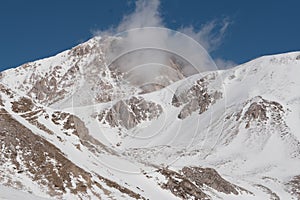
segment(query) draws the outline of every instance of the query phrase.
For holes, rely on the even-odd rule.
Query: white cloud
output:
[[[160,1],[158,0],[147,0],[149,1],[143,0],[137,0],[135,4],[136,7],[134,12],[128,15],[124,16],[122,21],[118,26],[116,31],[121,32],[129,30],[134,28],[153,27],[163,27],[163,24],[162,19],[160,15],[159,10]]]
[[[125,60],[123,56],[122,61],[123,70],[127,71],[129,70],[133,71],[136,66],[152,67],[146,63],[158,63],[160,68],[170,66],[170,58],[169,54],[175,54],[189,62],[189,65],[182,66],[182,71],[188,75],[209,70],[216,70],[217,68],[207,52],[211,52],[218,48],[222,43],[225,34],[231,22],[227,18],[220,21],[215,20],[204,25],[198,30],[191,26],[182,28],[177,31],[173,31],[165,27],[164,23],[159,11],[160,0],[137,0],[135,3],[135,12],[125,16],[117,27],[113,27],[107,30],[95,32],[95,34],[100,35],[121,36],[123,40],[119,40],[112,45],[108,50],[107,55],[111,62],[117,59],[122,55],[128,53]],[[152,71],[148,69],[144,70],[143,76],[156,77],[160,75],[161,70],[156,70],[154,66]],[[142,49],[149,48],[169,52],[167,53],[161,53],[146,51],[142,51],[132,54],[128,54],[137,49]],[[229,66],[230,61],[221,61],[219,58],[217,63],[222,64],[222,67]],[[139,67],[139,73],[142,73]]]
[[[215,50],[221,45],[224,38],[224,36],[228,28],[231,23],[228,18],[226,18],[222,20],[215,20],[205,24],[198,30],[197,30],[192,26],[181,28],[179,31],[185,34],[186,34],[194,39],[202,45],[203,45],[205,49],[209,52],[211,52]]]
[[[220,58],[218,58],[214,60],[219,69],[226,69],[231,68],[236,66],[238,65],[234,62],[229,60],[225,60]]]

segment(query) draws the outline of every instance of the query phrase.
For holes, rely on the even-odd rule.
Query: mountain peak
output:
[[[2,151],[0,162],[0,184],[30,193],[41,198],[82,199],[89,198],[118,199],[233,199],[253,199],[282,198],[287,199],[298,198],[300,147],[299,123],[300,83],[298,76],[300,72],[300,52],[295,52],[261,57],[231,69],[201,72],[191,71],[187,72],[182,69],[189,64],[186,60],[164,51],[168,70],[159,65],[136,62],[142,69],[130,68],[130,59],[143,54],[158,56],[164,52],[146,49],[139,52],[132,51],[116,56],[111,54],[122,39],[117,37],[94,37],[86,42],[52,57],[25,64],[17,68],[2,72],[0,78],[0,144]]]

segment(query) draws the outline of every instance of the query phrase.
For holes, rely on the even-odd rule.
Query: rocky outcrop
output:
[[[24,184],[16,178],[21,175],[36,184],[51,196],[60,199],[67,193],[70,193],[74,195],[79,199],[97,197],[100,199],[103,194],[110,194],[111,192],[104,184],[114,191],[117,190],[126,196],[126,195],[136,199],[144,199],[141,195],[106,178],[98,174],[96,180],[92,174],[79,167],[66,158],[64,153],[45,139],[33,133],[27,128],[11,117],[7,110],[1,109],[0,122],[0,144],[1,148],[0,163],[0,183],[4,185],[31,192],[31,188]]]
[[[185,178],[185,176],[177,172],[165,168],[158,171],[167,178],[167,182],[160,185],[164,189],[170,190],[174,195],[181,198],[182,199],[191,199],[200,200],[209,199],[209,196],[206,194],[191,181]]]
[[[63,153],[53,145],[46,140],[34,134],[28,129],[15,120],[2,108],[0,118],[0,127],[1,157],[0,161],[2,166],[1,169],[1,174],[0,181],[6,185],[14,186],[15,184],[11,181],[10,177],[16,176],[16,174],[24,174],[31,179],[41,185],[41,187],[45,188],[51,196],[61,196],[69,190],[74,194],[85,193],[92,189],[93,182],[90,174],[81,169],[65,158]],[[22,188],[26,188],[26,186],[18,184]],[[9,166],[9,162],[12,167],[11,169]],[[72,182],[76,183],[74,187]]]
[[[14,95],[13,95],[12,91],[2,84],[0,82],[0,92],[4,94],[5,95],[10,96],[8,97],[13,98]],[[0,98],[2,96],[1,94]]]
[[[77,136],[80,142],[79,144],[75,144],[76,148],[80,150],[81,145],[85,146],[91,151],[95,153],[105,152],[106,153],[108,152],[112,154],[116,153],[91,136],[88,131],[83,121],[78,117],[69,113],[58,111],[56,111],[50,114],[42,107],[36,105],[30,98],[26,97],[20,97],[19,99],[11,102],[12,111],[25,119],[30,123],[35,126],[39,129],[51,135],[56,135],[60,142],[65,142],[60,138],[62,138],[60,134],[62,133],[68,136],[74,135]],[[45,120],[49,121],[49,123],[53,123],[54,126],[60,127],[61,132],[60,133],[52,131],[49,127],[39,121],[39,118],[43,118]]]
[[[25,97],[21,97],[19,100],[12,102],[12,110],[17,113],[23,113],[31,111],[33,111],[34,105],[31,99]]]
[[[59,66],[55,66],[52,71],[48,74],[47,72],[44,77],[40,77],[34,74],[33,74],[31,79],[33,79],[34,83],[32,88],[31,89],[27,94],[31,97],[36,101],[45,105],[50,105],[62,99],[67,95],[67,90],[66,92],[65,88],[72,87],[76,88],[76,82],[73,81],[79,78],[79,67],[76,65],[74,65],[64,74],[60,77],[62,75],[57,72],[63,67]],[[38,77],[33,77],[36,76]]]
[[[141,97],[131,97],[130,99],[124,100],[119,101],[110,108],[103,111],[98,115],[98,120],[104,124],[108,124],[112,127],[123,127],[127,129],[131,129],[144,121],[151,120],[159,117],[162,112],[162,107],[158,104],[151,102],[147,101]]]
[[[186,177],[196,184],[199,187],[208,186],[220,192],[227,194],[233,194],[238,195],[240,190],[241,191],[245,191],[244,189],[233,184],[232,184],[221,177],[220,175],[215,169],[211,168],[191,167],[185,167],[181,170],[185,177]]]
[[[222,93],[219,91],[209,91],[208,87],[207,86],[208,83],[207,78],[201,78],[194,83],[192,87],[189,88],[189,89],[179,93],[179,94],[174,93],[172,100],[172,105],[176,107],[178,107],[183,106],[178,116],[179,119],[184,119],[188,116],[192,114],[193,112],[198,111],[200,115],[201,114],[206,111],[207,111],[209,107],[215,103],[216,101],[222,97]]]
[[[259,184],[255,184],[254,186],[255,186],[266,193],[270,195],[270,199],[273,200],[280,200],[279,196],[269,188],[263,185]]]
[[[206,192],[208,187],[212,188],[219,192],[227,194],[231,194],[238,195],[242,192],[248,193],[252,193],[248,191],[227,181],[220,176],[217,171],[211,168],[191,167],[185,167],[178,172],[165,168],[158,170],[161,174],[165,176],[167,180],[167,182],[161,185],[162,188],[170,190],[174,195],[179,197],[183,199],[190,199],[201,200],[210,199],[210,196]]]
[[[244,113],[242,117],[242,119],[246,121],[246,128],[249,128],[252,121],[254,122],[255,121],[260,123],[264,123],[265,122],[271,117],[275,122],[279,122],[281,118],[283,113],[284,113],[283,106],[281,105],[277,102],[273,101],[269,101],[259,96],[252,99],[252,103],[251,101],[249,101],[250,105],[249,106]],[[241,117],[241,113],[237,116],[237,120]]]
[[[90,45],[86,44],[81,44],[83,45],[79,45],[71,49],[69,53],[67,54],[74,56],[74,57],[77,56],[83,56],[90,53],[92,51],[92,47]]]
[[[291,193],[296,199],[300,199],[300,175],[296,176],[295,176],[285,185],[287,185]]]
[[[109,153],[114,155],[116,153],[115,152],[91,136],[88,131],[84,123],[81,119],[76,116],[69,113],[62,112],[58,111],[56,111],[50,116],[51,120],[55,125],[58,125],[63,128],[61,130],[64,134],[68,135],[73,134],[71,135],[75,135],[79,138],[81,145],[82,145],[88,148],[91,152],[96,153]],[[75,147],[80,150],[80,146],[79,144]]]
[[[255,146],[259,149],[263,149],[263,147],[271,136],[273,134],[277,134],[277,130],[281,136],[286,135],[290,135],[292,137],[283,119],[283,117],[286,111],[281,104],[277,102],[265,99],[260,96],[257,96],[250,99],[239,105],[233,105],[238,108],[231,112],[229,112],[229,108],[227,114],[224,119],[224,127],[231,127],[226,129],[220,138],[220,140],[223,140],[223,144],[228,145],[235,137],[239,135],[242,129],[246,129],[248,141],[252,141],[251,137],[259,137],[261,143],[256,143]],[[246,142],[243,146],[246,147]],[[295,144],[295,140],[291,138],[289,139],[294,140]]]

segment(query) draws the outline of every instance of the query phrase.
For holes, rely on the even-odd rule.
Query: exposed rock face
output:
[[[98,115],[98,120],[102,122],[103,123],[108,123],[110,126],[115,127],[125,127],[126,129],[130,129],[134,127],[143,121],[155,119],[155,118],[159,117],[162,112],[162,108],[160,105],[153,102],[149,102],[140,97],[131,97],[130,99],[124,100],[119,101],[110,108],[105,110]]]
[[[75,57],[76,56],[83,56],[87,54],[91,53],[91,52],[93,49],[94,48],[87,44],[83,44],[78,46],[77,46],[73,48],[72,49],[69,53],[69,55],[71,55]]]
[[[41,61],[32,62],[24,64],[17,69],[15,75],[19,79],[13,82],[13,90],[18,90],[27,95],[34,101],[47,106],[55,106],[72,96],[86,92],[92,103],[99,103],[108,102],[120,98],[123,92],[128,94],[128,86],[136,90],[146,93],[158,90],[168,85],[185,77],[181,68],[187,64],[187,62],[174,57],[170,58],[170,66],[173,73],[169,74],[170,70],[163,73],[165,74],[154,82],[158,84],[150,84],[146,86],[139,84],[135,85],[127,82],[127,78],[123,76],[127,71],[120,71],[118,65],[124,65],[122,58],[117,59],[116,63],[110,64],[109,56],[105,53],[110,47],[115,39],[103,38],[94,38],[89,41],[79,45],[52,58]],[[11,83],[7,74],[0,75],[7,78],[2,81],[9,85]],[[126,84],[126,92],[123,91]],[[9,77],[12,74],[8,73]]]
[[[1,109],[0,122],[0,127],[1,157],[0,161],[2,166],[2,170],[0,179],[3,184],[3,181],[6,185],[15,186],[15,183],[11,182],[10,177],[23,173],[32,180],[38,183],[47,190],[50,195],[57,195],[59,196],[66,192],[66,190],[70,189],[72,193],[76,194],[81,193],[87,193],[88,190],[91,190],[93,183],[91,175],[75,165],[65,158],[63,153],[53,145],[46,140],[34,134],[28,129],[20,124],[15,120],[3,109]],[[20,188],[26,188],[26,186],[18,184]],[[76,182],[75,186],[72,185],[72,181]],[[6,173],[10,171],[10,175]]]
[[[52,70],[47,73],[43,76],[40,75],[33,72],[27,81],[26,79],[24,84],[32,84],[32,88],[26,94],[31,97],[36,101],[42,104],[46,105],[50,105],[64,98],[68,92],[64,88],[74,87],[75,89],[77,83],[73,81],[79,78],[79,67],[75,64],[69,68],[65,73],[61,72],[62,70],[62,66],[54,66]],[[35,64],[26,64],[32,68],[36,68]]]
[[[172,105],[176,107],[179,107],[183,105],[183,107],[180,112],[178,116],[179,119],[183,119],[190,115],[194,112],[199,110],[199,114],[201,114],[206,111],[208,110],[209,106],[213,105],[216,101],[222,97],[222,93],[218,91],[209,91],[207,86],[208,82],[207,82],[206,78],[201,78],[201,79],[195,82],[193,86],[186,91],[179,94],[174,94],[172,101]]]
[[[258,119],[263,121],[267,120],[266,111],[266,106],[264,105],[262,105],[256,102],[252,103],[246,112],[244,116],[244,118],[246,118],[250,120],[252,119],[255,120],[253,119]]]
[[[226,129],[220,137],[220,141],[225,145],[229,145],[236,140],[235,139],[239,140],[243,137],[243,146],[236,151],[245,151],[254,153],[258,152],[267,147],[267,146],[273,138],[278,138],[283,145],[285,145],[285,150],[290,158],[295,158],[300,156],[300,144],[298,139],[290,129],[286,123],[285,118],[288,113],[288,109],[277,102],[264,99],[260,95],[252,98],[241,104],[239,109],[234,112],[228,114],[225,118],[224,126],[227,127]]]
[[[121,192],[122,194],[127,195],[135,199],[147,200],[146,199],[146,198],[139,194],[138,194],[131,190],[125,187],[124,187],[113,181],[108,179],[101,176],[99,176],[97,177],[108,185],[106,186],[108,186],[117,190]],[[113,197],[112,199],[114,199]]]
[[[104,194],[109,196],[112,192],[119,191],[122,195],[138,199],[144,199],[142,196],[127,188],[98,174],[94,177],[91,173],[79,167],[69,160],[64,153],[44,138],[35,134],[29,129],[16,120],[3,108],[0,109],[0,146],[1,150],[0,161],[0,183],[14,188],[32,192],[32,188],[24,184],[24,178],[30,183],[35,184],[45,192],[57,199],[63,199],[65,195],[71,193],[78,199],[82,199],[96,197],[100,199]],[[44,108],[38,106],[28,97],[18,97],[4,86],[0,84],[1,88],[0,105],[4,107],[2,99],[6,96],[9,100],[6,102],[13,112],[41,130],[52,135],[56,135],[60,142],[67,142],[62,140],[62,134],[51,131],[45,125],[40,123],[38,119],[42,118],[51,122],[65,134],[68,136],[74,135],[79,138],[80,144],[73,144],[77,149],[81,151],[81,145],[86,146],[91,152],[98,153],[108,153],[114,156],[114,152],[89,135],[84,123],[78,117],[68,113],[57,111],[50,116]]]
[[[269,101],[264,99],[259,96],[253,99],[257,99],[257,101],[252,102],[244,114],[242,118],[244,120],[246,120],[246,128],[250,128],[249,127],[252,121],[256,121],[262,123],[262,122],[266,122],[269,118],[270,116],[274,121],[279,121],[282,116],[284,112],[282,105],[274,101]],[[237,119],[239,119],[239,115]]]
[[[164,168],[159,170],[160,173],[164,175],[167,179],[167,183],[162,183],[162,188],[170,190],[173,194],[183,199],[192,199],[201,200],[210,199],[210,196],[206,194],[204,188],[208,186],[209,187],[226,194],[231,194],[238,195],[242,192],[251,193],[246,190],[227,181],[220,176],[217,171],[211,168],[191,167],[184,167],[180,172],[176,172],[169,169]]]
[[[187,179],[181,174],[171,170],[167,169],[161,169],[160,172],[162,174],[166,177],[168,181],[160,186],[164,189],[170,190],[174,195],[179,197],[182,199],[191,199],[200,200],[209,199],[209,196],[207,195],[191,181]]]
[[[29,98],[21,97],[18,101],[12,102],[12,110],[17,113],[23,113],[27,112],[32,111],[34,107],[33,103]]]
[[[56,98],[57,98],[57,94],[61,97],[64,92],[65,94],[65,91],[64,90],[58,91],[57,86],[57,82],[55,78],[53,77],[52,77],[48,79],[48,76],[37,81],[33,87],[29,92],[28,94],[31,96],[35,97],[38,101],[43,102],[48,99],[48,100],[53,101],[55,97]]]
[[[108,152],[112,154],[116,154],[112,150],[108,148],[90,135],[83,121],[78,117],[69,113],[58,111],[53,112],[55,113],[50,114],[42,107],[36,105],[30,98],[26,97],[21,97],[17,100],[11,101],[11,107],[13,112],[25,119],[30,123],[35,126],[39,129],[51,135],[56,135],[60,142],[64,142],[60,135],[49,129],[49,128],[39,121],[39,117],[53,123],[53,125],[61,128],[62,133],[68,136],[74,135],[78,137],[80,143],[74,144],[80,151],[81,145],[85,146],[95,153],[105,152],[106,153]],[[8,93],[12,99],[13,93],[9,90],[4,87],[2,89]],[[0,105],[4,106],[3,104],[0,100]]]
[[[282,118],[285,112],[285,110],[282,105],[274,101],[270,101],[265,99],[260,96],[256,96],[248,100],[242,104],[233,112],[229,112],[225,118],[225,126],[230,128],[224,131],[224,133],[221,137],[225,143],[223,144],[228,144],[239,134],[241,129],[247,129],[249,134],[247,136],[250,142],[251,140],[249,137],[253,136],[254,137],[260,136],[261,145],[265,145],[265,141],[267,141],[271,134],[276,134],[275,131],[270,131],[269,128],[270,123],[275,130],[282,130],[282,132],[288,133],[288,130],[286,130],[286,125],[283,121]],[[256,147],[260,146],[257,142]],[[263,146],[259,147],[263,149]]]
[[[227,194],[231,194],[231,193],[236,195],[240,194],[238,190],[243,191],[244,189],[230,183],[221,177],[215,169],[211,168],[191,167],[185,167],[182,169],[182,173],[189,179],[193,182],[195,182],[198,187],[202,187],[205,185],[215,189],[216,190],[223,193]]]
[[[76,92],[81,86],[82,80],[86,78],[88,80],[87,74],[99,77],[99,70],[103,65],[103,57],[99,45],[99,39],[92,39],[91,41],[79,45],[68,51],[66,51],[52,58],[24,64],[15,70],[14,76],[18,77],[12,89],[17,90],[31,97],[33,101],[39,102],[40,104],[48,106],[60,101]],[[11,83],[10,79],[12,78],[10,73],[5,73],[4,76],[3,82],[7,84]],[[98,72],[94,70],[98,68]]]
[[[101,198],[102,193],[108,195],[112,192],[109,190],[117,190],[124,194],[136,199],[144,199],[141,195],[136,193],[125,187],[121,186],[117,183],[99,175],[97,175],[97,179],[93,178],[92,174],[77,166],[65,157],[64,153],[45,139],[33,133],[27,128],[11,117],[11,115],[4,109],[0,109],[0,144],[1,148],[0,163],[0,183],[18,189],[27,190],[31,191],[31,188],[21,182],[23,180],[18,181],[18,176],[26,177],[30,180],[38,185],[51,196],[59,199],[63,198],[63,195],[69,192],[75,195],[78,199],[82,199],[96,197]],[[77,118],[74,118],[68,114],[62,113],[66,120],[64,126],[73,128]],[[90,139],[78,132],[73,134],[80,135],[82,139]],[[104,184],[112,189],[105,188],[103,184]],[[71,118],[69,121],[67,117]],[[73,130],[78,130],[77,128]]]
[[[265,192],[269,194],[270,195],[270,199],[273,200],[280,200],[279,196],[269,188],[265,186],[260,184],[256,184],[255,186]]]
[[[295,196],[296,199],[300,199],[300,175],[294,177],[287,183],[287,187],[288,186],[290,190],[292,195]]]
[[[13,96],[13,94],[11,90],[6,87],[2,84],[0,82],[0,92],[1,92],[5,95],[9,96],[11,99]]]
[[[81,119],[76,116],[69,113],[62,112],[56,111],[50,116],[53,123],[57,125],[59,125],[63,128],[60,130],[64,131],[64,134],[68,135],[73,134],[77,136],[80,140],[81,145],[83,145],[90,149],[94,153],[98,152],[115,154],[112,150],[108,148],[90,135],[84,123]],[[77,147],[80,151],[80,146],[78,143]]]

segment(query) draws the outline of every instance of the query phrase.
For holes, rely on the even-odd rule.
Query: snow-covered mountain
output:
[[[162,73],[153,83],[141,86],[127,73],[117,69],[123,63],[107,63],[106,52],[118,38],[109,37],[105,38],[95,37],[88,41],[58,55],[26,64],[14,69],[10,69],[0,73],[0,140],[1,144],[0,171],[0,199],[16,199],[20,197],[34,199],[300,199],[300,78],[300,52],[296,52],[262,57],[231,69],[205,72],[187,75],[180,68],[183,61],[173,57],[169,61],[174,73]]]

